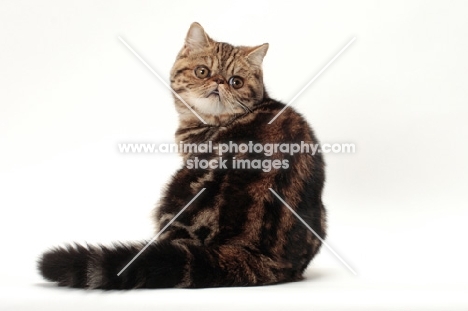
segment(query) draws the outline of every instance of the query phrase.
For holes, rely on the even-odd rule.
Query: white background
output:
[[[1,1],[0,8],[0,191],[1,221],[0,310],[68,310],[77,309],[115,310],[138,309],[165,310],[190,309],[323,310],[468,310],[467,230],[468,80],[468,3],[461,1],[303,1],[172,1],[168,3],[143,1]],[[36,272],[36,258],[48,247],[70,241],[104,242],[149,239],[154,235],[150,214],[172,172],[182,163],[176,155],[119,155],[116,144],[123,142],[172,142],[177,120],[170,93],[117,38],[122,36],[165,80],[192,21],[199,21],[213,38],[239,45],[271,44],[264,62],[265,82],[271,96],[287,103],[353,36],[356,40],[293,104],[309,120],[322,142],[356,143],[356,154],[327,155],[327,181],[324,199],[329,212],[329,244],[359,273],[355,277],[325,247],[311,265],[303,282],[268,287],[197,290],[147,290],[107,293],[62,289],[46,284]]]

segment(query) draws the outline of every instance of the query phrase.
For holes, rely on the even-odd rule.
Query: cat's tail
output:
[[[43,277],[48,280],[58,282],[58,285],[81,288],[122,289],[127,289],[145,287],[173,287],[179,283],[186,264],[186,251],[181,247],[175,247],[171,243],[152,243],[130,266],[119,275],[116,275],[139,253],[146,243],[119,244],[108,246],[81,245],[77,244],[54,248],[43,254],[38,261],[38,268]]]
[[[120,272],[140,251],[144,247],[145,243],[121,244],[110,247],[73,245],[53,249],[43,254],[38,263],[39,272],[48,280],[57,282],[62,286],[85,288],[112,289],[153,288],[184,287],[188,288],[207,287],[260,285],[299,280],[303,272],[293,268],[290,263],[285,265],[264,255],[241,246],[222,246],[213,248],[197,245],[188,245],[165,241],[159,241],[153,243],[121,273]]]

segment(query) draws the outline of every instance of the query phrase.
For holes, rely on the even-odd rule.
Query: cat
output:
[[[326,213],[321,197],[325,179],[324,162],[321,154],[275,152],[269,157],[262,153],[245,153],[238,150],[230,150],[222,155],[227,168],[191,169],[185,164],[174,174],[159,202],[154,216],[157,226],[157,232],[169,224],[166,230],[119,275],[118,274],[143,248],[147,242],[117,243],[112,246],[72,244],[47,250],[38,260],[38,269],[45,279],[57,282],[59,286],[100,289],[166,288],[198,288],[267,285],[301,280],[304,271],[321,246],[321,241],[268,189],[272,189],[324,240],[326,232]],[[183,47],[179,53],[170,74],[171,87],[178,95],[173,96],[179,117],[179,126],[175,134],[177,142],[200,144],[211,141],[213,145],[229,142],[239,144],[252,142],[274,144],[300,142],[319,143],[305,118],[288,106],[272,123],[268,124],[286,105],[269,98],[263,83],[262,63],[269,46],[265,44],[253,47],[237,46],[213,40],[197,22],[190,26]],[[268,169],[256,168],[233,168],[236,159],[265,161],[275,159],[287,164]],[[218,151],[208,152],[180,150],[185,163],[190,159],[211,160],[220,158]],[[170,222],[198,193],[199,195],[174,222]]]

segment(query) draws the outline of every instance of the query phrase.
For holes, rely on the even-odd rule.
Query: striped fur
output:
[[[62,286],[85,288],[114,289],[178,287],[188,288],[263,285],[300,280],[306,267],[319,250],[322,243],[268,190],[273,188],[321,237],[325,239],[325,211],[321,198],[324,181],[324,163],[320,154],[301,153],[293,155],[278,152],[269,157],[262,153],[244,154],[235,150],[222,156],[227,160],[228,169],[190,169],[185,165],[175,173],[160,201],[154,215],[158,230],[166,225],[202,188],[207,188],[134,263],[118,277],[118,272],[144,247],[145,243],[119,243],[112,247],[72,245],[47,251],[39,260],[39,270],[46,279],[57,282]],[[177,58],[171,73],[171,85],[180,95],[208,124],[204,124],[176,97],[174,103],[181,117],[175,140],[191,144],[212,141],[214,146],[218,143],[292,143],[297,142],[318,143],[306,120],[291,108],[287,108],[271,125],[267,124],[285,105],[269,98],[263,85],[261,63],[268,46],[248,47],[235,47],[226,43],[217,42],[208,37],[200,25],[194,22],[190,29],[184,46]],[[275,159],[288,161],[289,167],[267,171],[259,169],[234,169],[231,160],[234,156],[238,159],[260,160]],[[197,158],[208,160],[218,158],[217,153],[181,153],[185,160]],[[200,64],[210,69],[210,75],[203,79],[197,78],[194,71]],[[244,78],[244,85],[237,90],[227,82],[232,75]],[[219,94],[210,94],[217,87]]]

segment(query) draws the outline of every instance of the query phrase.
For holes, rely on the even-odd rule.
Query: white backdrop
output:
[[[463,295],[468,287],[466,238],[467,205],[468,71],[468,3],[461,1],[303,1],[173,1],[169,3],[141,1],[1,1],[0,6],[0,176],[1,235],[0,310],[76,309],[177,309],[190,305],[194,309],[289,309],[337,310],[468,309],[468,299]],[[172,142],[177,120],[170,93],[118,39],[121,35],[165,80],[191,22],[198,21],[214,39],[241,45],[271,44],[264,62],[265,83],[271,96],[287,103],[354,36],[356,40],[292,105],[307,117],[322,142],[356,143],[356,154],[327,155],[327,181],[324,200],[329,212],[329,243],[359,274],[355,277],[325,248],[312,264],[303,282],[263,288],[236,289],[136,291],[124,293],[89,293],[46,286],[36,272],[35,261],[41,252],[51,246],[69,241],[109,242],[115,240],[149,239],[154,235],[150,215],[164,184],[181,162],[176,155],[119,155],[118,142]]]

